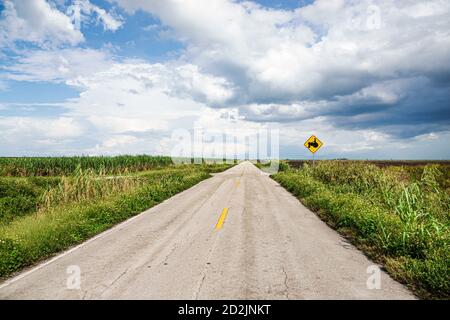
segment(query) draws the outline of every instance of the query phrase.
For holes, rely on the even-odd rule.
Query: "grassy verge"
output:
[[[15,217],[12,221],[0,225],[0,277],[6,276],[25,267],[50,256],[73,245],[77,244],[120,222],[145,210],[209,177],[211,172],[224,170],[230,166],[223,165],[205,165],[201,166],[182,166],[150,171],[119,178],[95,175],[91,172],[83,173],[77,172],[68,177],[62,177],[57,185],[46,189],[39,197],[33,197],[37,204],[44,204],[43,206],[37,205],[36,210],[24,216]]]
[[[347,237],[374,260],[383,264],[394,278],[406,284],[420,297],[427,298],[446,299],[450,298],[450,241],[449,230],[450,194],[448,188],[448,177],[442,177],[449,171],[439,166],[424,166],[419,177],[415,171],[413,175],[407,168],[397,167],[378,168],[377,166],[365,163],[334,161],[319,162],[313,169],[307,164],[298,170],[289,169],[272,177],[296,196],[307,206],[318,213],[320,217]]]
[[[56,187],[59,184],[61,179],[58,177],[32,177],[26,178],[4,177],[0,177],[0,225],[10,223],[15,218],[27,215],[35,211],[40,198],[48,188]]]

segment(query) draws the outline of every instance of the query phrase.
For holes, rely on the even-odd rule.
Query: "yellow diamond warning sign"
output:
[[[315,153],[323,144],[316,136],[312,135],[304,144],[304,145],[310,152]]]

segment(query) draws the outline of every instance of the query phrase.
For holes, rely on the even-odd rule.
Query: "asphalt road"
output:
[[[369,289],[367,268],[373,265],[365,256],[303,206],[299,201],[249,162],[245,162],[216,175],[82,244],[1,284],[0,299],[331,299],[410,299],[415,298],[405,287],[391,279],[386,273],[381,272],[381,289]],[[80,270],[79,287],[75,276]]]

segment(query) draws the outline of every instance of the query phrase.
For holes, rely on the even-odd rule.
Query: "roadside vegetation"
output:
[[[420,297],[427,298],[446,299],[450,298],[450,164],[433,164],[409,166],[378,166],[369,162],[355,161],[316,161],[314,167],[307,163],[296,169],[290,168],[288,162],[284,163],[283,170],[271,177],[277,181],[329,224],[347,237],[370,257],[385,266],[386,270],[396,279],[406,284]]]
[[[171,157],[163,156],[156,156],[140,155],[134,156],[124,155],[111,157],[104,156],[90,157],[86,156],[72,157],[6,157],[0,158],[0,176],[20,176],[24,177],[37,176],[53,176],[70,175],[78,168],[84,170],[88,169],[97,173],[120,174],[131,172],[141,171],[168,166],[172,164]]]
[[[139,213],[184,190],[209,177],[211,173],[223,171],[231,166],[230,164],[218,164],[174,165],[164,157],[137,156],[109,157],[42,158],[18,158],[18,163],[10,162],[14,158],[0,159],[0,199],[0,277],[3,277],[79,243],[134,215]]]

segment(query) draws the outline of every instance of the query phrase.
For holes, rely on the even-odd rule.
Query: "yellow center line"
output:
[[[220,216],[215,228],[216,230],[220,230],[221,229],[223,225],[225,220],[228,213],[228,208],[224,208]]]
[[[240,182],[239,178],[236,182],[236,187],[239,187],[240,183]]]

